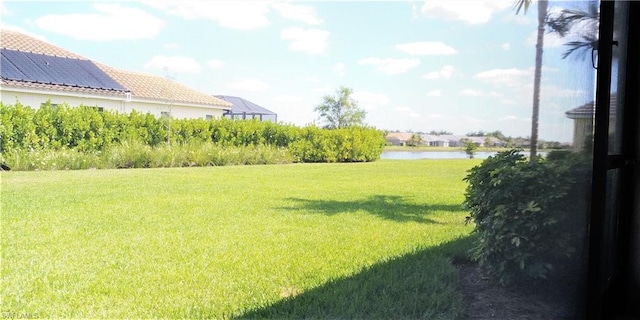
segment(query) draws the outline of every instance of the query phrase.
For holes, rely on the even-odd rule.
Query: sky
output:
[[[320,122],[314,108],[321,103],[323,96],[333,95],[341,85],[354,89],[353,97],[367,113],[365,122],[380,129],[418,132],[445,131],[462,134],[478,131],[502,131],[506,136],[530,136],[533,74],[535,62],[536,6],[532,5],[527,13],[515,13],[512,0],[332,1],[239,0],[231,1],[212,0],[186,1],[153,0],[129,1],[30,1],[0,0],[0,27],[29,34],[87,58],[121,69],[164,76],[207,94],[239,96],[277,113],[278,121],[302,126]],[[589,58],[561,58],[567,39],[546,33],[540,110],[540,139],[567,142],[572,140],[573,120],[567,118],[564,112],[593,100],[594,71]],[[550,1],[550,11],[585,6],[585,2]]]

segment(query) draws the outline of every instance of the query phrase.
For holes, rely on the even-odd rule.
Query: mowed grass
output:
[[[384,161],[347,164],[308,164],[191,168],[23,172],[3,172],[1,176],[2,312],[8,315],[33,317],[62,318],[233,318],[238,317],[261,318],[399,318],[457,318],[463,313],[462,299],[457,286],[457,272],[450,259],[467,251],[471,227],[463,224],[467,213],[461,209],[466,171],[480,160],[456,160]]]

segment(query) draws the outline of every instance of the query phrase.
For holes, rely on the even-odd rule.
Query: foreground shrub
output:
[[[517,278],[544,279],[557,270],[571,265],[571,258],[582,252],[587,215],[585,202],[589,179],[588,161],[578,155],[551,156],[546,159],[542,158],[532,165],[519,153],[523,150],[512,150],[499,153],[483,161],[481,165],[472,168],[464,180],[468,182],[463,205],[471,211],[467,221],[475,224],[474,232],[478,234],[478,240],[470,253],[471,258],[503,284],[507,284]]]

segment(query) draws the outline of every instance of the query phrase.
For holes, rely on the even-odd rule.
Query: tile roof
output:
[[[206,105],[219,107],[227,109],[231,108],[233,104],[207,94],[198,91],[166,78],[154,75],[121,70],[99,63],[95,64],[124,87],[131,91],[131,95],[136,98],[157,101],[171,101],[181,103]]]
[[[407,141],[411,139],[413,135],[413,133],[399,132],[389,132],[386,137],[387,140],[396,140],[401,142],[403,141]]]
[[[133,99],[138,99],[156,101],[172,101],[176,103],[201,105],[227,109],[231,108],[232,104],[207,94],[195,90],[173,81],[160,76],[132,72],[121,70],[97,62],[91,61],[99,68],[130,92]],[[80,59],[87,59],[81,56],[38,39],[18,32],[6,30],[0,30],[0,48],[23,51],[41,54]],[[97,89],[70,87],[61,85],[39,84],[2,79],[0,83],[4,86],[51,90],[55,91],[115,95],[124,95],[124,93],[115,93]]]
[[[0,30],[0,47],[6,49],[23,51],[69,58],[87,59],[79,55],[46,42],[24,34],[14,31],[2,29],[4,30]]]
[[[595,101],[591,101],[565,112],[568,118],[572,119],[587,118],[593,118],[595,115]],[[610,114],[616,114],[617,97],[617,93],[611,93],[610,104]]]

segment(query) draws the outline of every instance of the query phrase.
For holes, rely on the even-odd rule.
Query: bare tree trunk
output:
[[[532,119],[532,123],[530,141],[530,162],[531,164],[535,163],[537,155],[538,136],[539,116],[540,93],[541,87],[541,74],[543,62],[543,49],[544,43],[545,21],[547,13],[548,4],[548,0],[538,0],[538,25],[536,47],[535,67],[534,78],[533,96]]]

